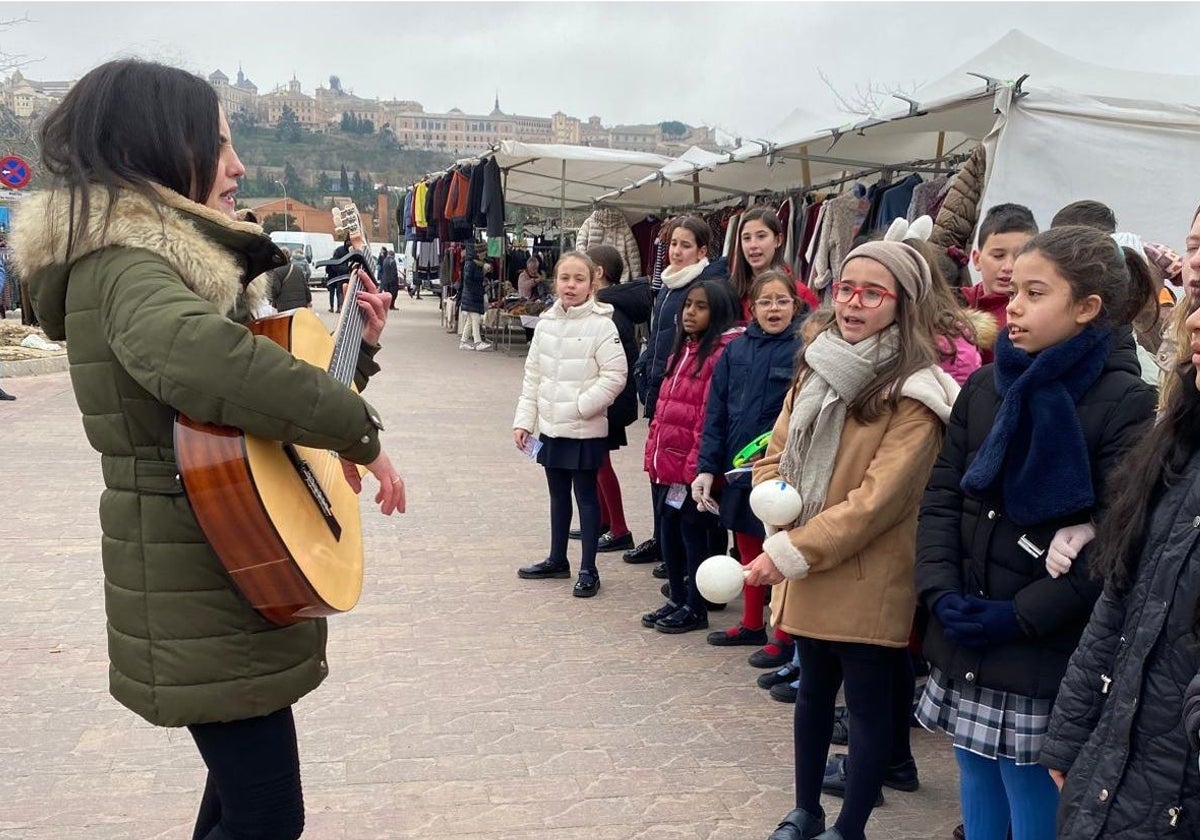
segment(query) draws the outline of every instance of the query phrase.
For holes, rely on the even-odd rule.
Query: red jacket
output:
[[[968,288],[962,288],[961,293],[968,307],[985,312],[993,316],[1001,330],[1005,328],[1007,321],[1007,307],[1009,300],[1008,295],[1003,293],[987,294],[982,282]],[[994,352],[989,349],[981,349],[982,364],[988,364],[994,361]]]
[[[654,484],[691,484],[697,473],[697,463],[708,395],[714,369],[727,344],[741,333],[741,329],[731,329],[722,334],[700,371],[693,377],[698,343],[689,338],[680,350],[681,357],[662,384],[645,446],[644,467]]]
[[[804,282],[798,279],[795,282],[795,289],[802,302],[807,305],[810,313],[820,308],[820,301]],[[742,300],[742,319],[739,323],[747,326],[753,318],[752,307],[752,302],[747,295]],[[782,269],[789,277],[794,276],[790,266],[785,264]]]

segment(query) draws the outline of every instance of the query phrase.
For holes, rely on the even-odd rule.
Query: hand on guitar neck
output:
[[[392,464],[386,453],[381,450],[379,456],[365,467],[379,480],[380,488],[375,497],[375,501],[384,515],[390,515],[394,512],[404,513],[406,508],[405,486],[403,480]],[[357,465],[344,459],[340,459],[345,478],[356,494],[362,491],[362,484]]]
[[[366,272],[360,268],[356,270],[361,287],[357,292],[355,302],[364,319],[363,334],[363,341],[372,347],[378,346],[381,333],[386,323],[392,302],[392,294],[385,292],[381,292]]]

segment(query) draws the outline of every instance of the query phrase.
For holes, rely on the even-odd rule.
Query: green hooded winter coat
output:
[[[33,307],[48,337],[66,341],[71,380],[89,442],[100,454],[105,487],[100,503],[111,692],[117,700],[152,723],[168,727],[262,716],[290,705],[317,686],[327,674],[325,620],[309,620],[282,628],[268,623],[238,594],[197,524],[182,487],[173,450],[173,422],[178,411],[196,420],[238,427],[255,436],[337,451],[354,463],[367,464],[380,453],[377,415],[363,400],[324,371],[298,360],[270,340],[252,335],[243,323],[265,303],[265,279],[249,282],[286,258],[257,225],[235,221],[162,188],[156,203],[131,190],[120,190],[113,201],[97,186],[82,237],[69,261],[66,254],[71,202],[63,189],[31,195],[23,202],[10,241],[22,275],[29,278]],[[377,369],[366,354],[360,358],[358,384]]]

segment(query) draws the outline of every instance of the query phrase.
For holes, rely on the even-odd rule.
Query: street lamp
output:
[[[284,231],[288,232],[288,200],[286,190],[286,186],[283,181],[279,179],[275,179],[275,183],[281,186],[283,191],[285,204],[284,213]]]

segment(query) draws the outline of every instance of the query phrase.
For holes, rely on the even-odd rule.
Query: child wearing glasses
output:
[[[727,480],[724,475],[735,467],[734,456],[774,426],[792,380],[794,360],[802,342],[799,333],[802,305],[790,276],[781,271],[769,268],[758,275],[750,289],[754,319],[743,334],[731,341],[716,366],[710,387],[698,463],[699,473],[691,485],[692,495],[700,510],[718,508],[721,526],[733,531],[741,561],[745,566],[762,552],[763,526],[750,510],[751,475],[748,469]],[[767,587],[745,585],[743,592],[743,614],[737,626],[708,634],[708,644],[719,646],[764,646],[768,641],[763,617]],[[792,638],[780,628],[775,629],[773,637],[776,647],[792,652]]]
[[[782,226],[776,213],[768,207],[758,206],[750,209],[743,214],[739,222],[738,242],[730,272],[730,281],[742,305],[740,324],[748,324],[754,319],[753,302],[755,298],[753,287],[757,279],[767,270],[785,273],[802,305],[797,306],[797,312],[814,311],[819,308],[819,300],[802,281],[791,280],[791,270],[784,261],[784,236]]]
[[[895,754],[911,756],[907,710],[893,701],[899,658],[905,657],[915,602],[913,572],[918,505],[959,387],[937,364],[929,268],[923,257],[905,243],[868,242],[850,251],[833,286],[833,317],[819,313],[827,321],[800,355],[794,380],[772,432],[766,455],[754,466],[754,484],[782,478],[798,490],[804,503],[799,518],[788,528],[769,535],[746,573],[749,585],[776,585],[771,605],[775,624],[796,637],[801,670],[794,720],[796,804],[771,835],[771,840],[861,840],[890,761]],[[843,683],[852,738],[843,806],[834,826],[827,828],[820,798],[834,722],[835,700]]]

